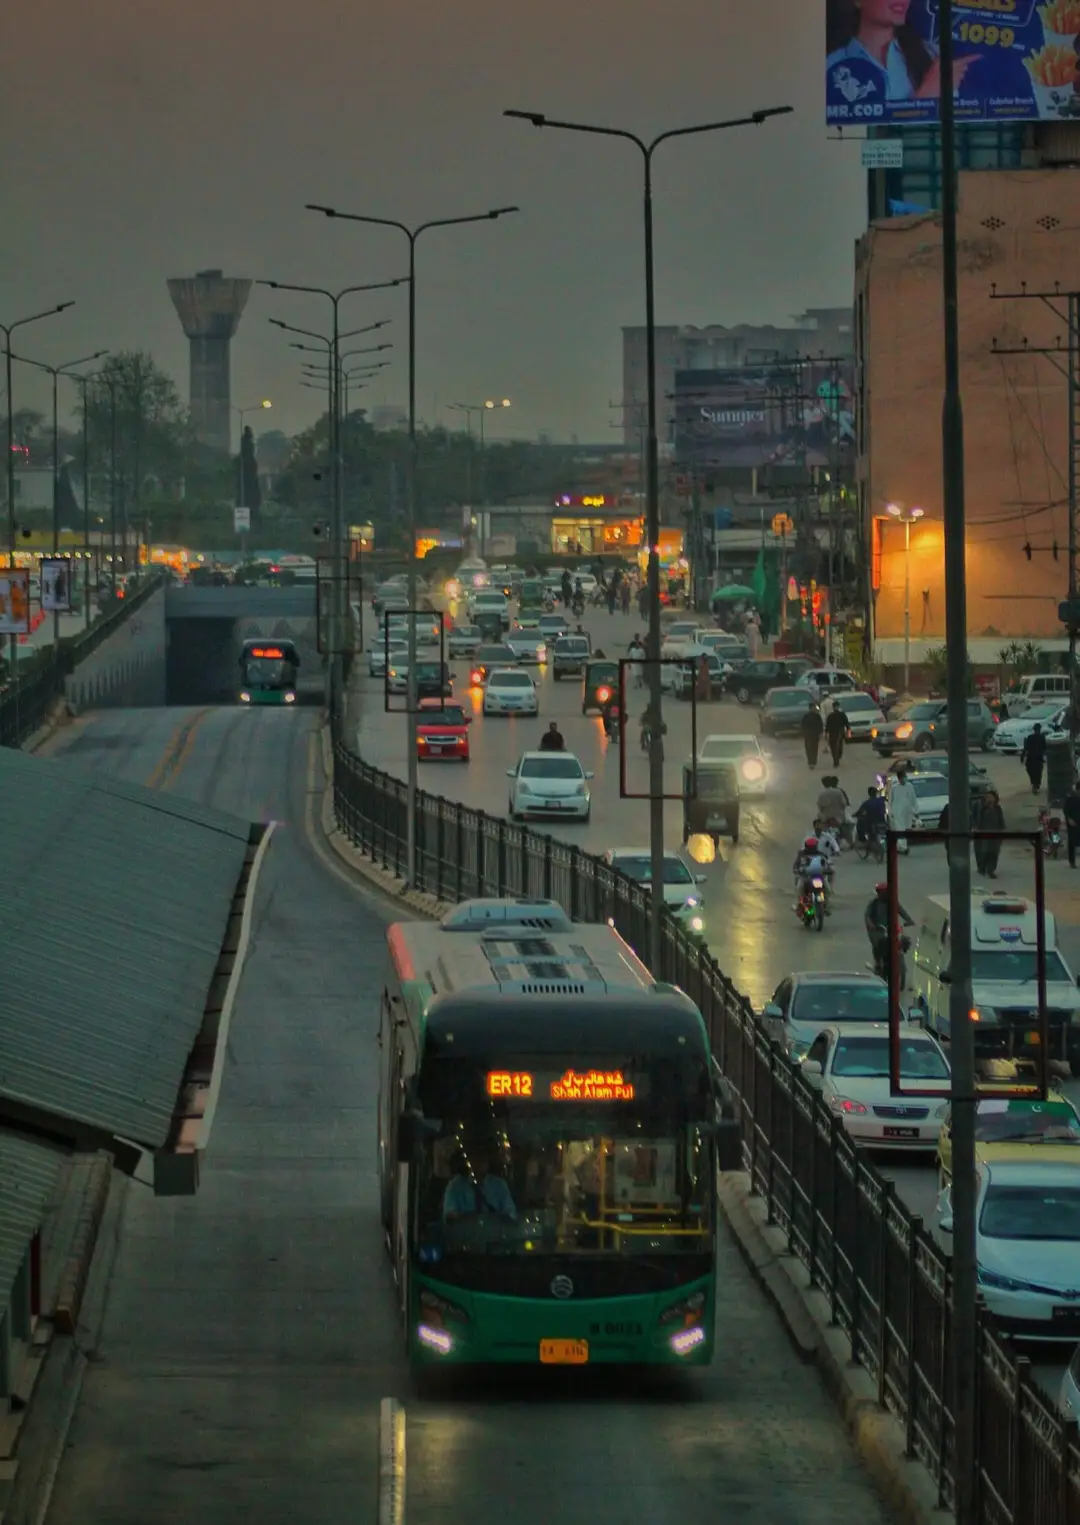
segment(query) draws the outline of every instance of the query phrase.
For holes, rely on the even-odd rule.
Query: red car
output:
[[[468,763],[470,756],[468,729],[473,720],[460,703],[444,702],[437,698],[425,698],[420,701],[420,711],[416,731],[418,761],[433,760],[459,760]]]

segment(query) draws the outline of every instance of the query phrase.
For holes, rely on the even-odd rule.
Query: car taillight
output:
[[[597,699],[602,704],[608,703],[612,696],[612,692],[610,688],[606,686],[602,686],[597,691]]]

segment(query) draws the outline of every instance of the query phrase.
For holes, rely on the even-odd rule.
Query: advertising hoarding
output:
[[[72,608],[73,563],[66,558],[42,557],[40,565],[40,599],[42,612],[50,613],[70,613]]]
[[[24,568],[0,568],[0,635],[23,635],[28,633],[30,628],[30,606],[29,571]]]
[[[1080,0],[953,0],[956,117],[959,123],[1080,120]],[[936,123],[939,112],[940,0],[826,0],[826,118],[831,127]]]
[[[777,366],[676,372],[674,390],[674,453],[678,464],[748,469],[776,466],[839,467],[852,456],[855,440],[853,408],[853,363],[801,361]]]

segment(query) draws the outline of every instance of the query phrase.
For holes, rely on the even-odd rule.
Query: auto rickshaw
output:
[[[619,687],[619,665],[617,661],[603,660],[591,660],[586,663],[583,680],[582,703],[582,714],[586,715],[592,712],[602,713],[605,707],[613,698],[617,698]]]
[[[699,762],[696,766],[696,790],[694,765],[688,763],[683,766],[683,826],[682,839],[684,846],[693,835],[709,835],[718,846],[720,836],[727,833],[735,844],[739,839],[740,805],[738,777],[735,762]]]
[[[519,595],[519,614],[532,613],[538,615],[544,610],[544,584],[540,578],[526,578],[521,583]]]

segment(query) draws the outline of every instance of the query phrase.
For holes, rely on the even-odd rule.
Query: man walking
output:
[[[1075,868],[1077,850],[1080,845],[1080,780],[1074,779],[1063,805],[1063,812],[1067,830],[1067,852],[1070,867]]]
[[[1040,723],[1035,723],[1034,729],[1025,742],[1021,756],[1021,760],[1027,771],[1034,795],[1038,795],[1041,789],[1048,741]]]
[[[808,708],[801,722],[803,740],[808,766],[812,769],[816,768],[819,747],[824,729],[824,725],[819,708],[815,703]]]
[[[1005,819],[996,790],[989,790],[974,810],[974,827],[976,831],[1005,831]],[[997,867],[1000,855],[1001,844],[1000,840],[981,840],[977,837],[973,846],[977,871],[992,879],[997,877]]]
[[[839,767],[842,758],[847,730],[846,717],[838,701],[834,701],[825,724],[825,733],[834,767]]]

